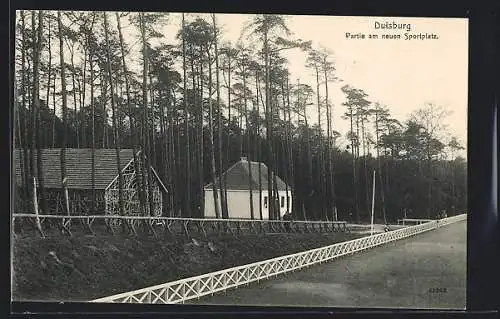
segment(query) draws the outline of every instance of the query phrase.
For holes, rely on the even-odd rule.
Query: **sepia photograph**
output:
[[[15,56],[11,172],[11,301],[261,306],[465,310],[467,290],[467,154],[469,33],[467,18],[439,18],[213,13],[17,10],[15,18]]]

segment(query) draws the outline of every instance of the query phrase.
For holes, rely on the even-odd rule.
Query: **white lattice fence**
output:
[[[254,263],[223,270],[137,290],[94,300],[90,302],[117,303],[160,303],[164,304],[177,303],[182,303],[188,300],[197,298],[242,285],[261,280],[330,260],[338,257],[357,252],[393,241],[405,238],[449,224],[457,221],[466,220],[466,214],[447,218],[376,235],[357,239],[303,252]]]
[[[467,215],[465,214],[460,214],[462,215],[458,215],[442,219],[441,219],[437,221],[438,227],[444,226],[455,222],[462,221],[467,219]]]

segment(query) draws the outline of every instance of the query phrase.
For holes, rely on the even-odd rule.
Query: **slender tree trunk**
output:
[[[268,149],[268,167],[267,186],[269,202],[268,208],[269,210],[269,219],[275,219],[274,208],[274,195],[272,181],[272,176],[274,168],[273,163],[273,147],[271,121],[272,107],[270,101],[270,83],[269,60],[269,54],[268,31],[269,27],[267,26],[267,22],[265,22],[264,41],[265,74],[266,78],[265,85],[265,92],[266,100],[265,98],[266,120],[266,130]]]
[[[260,118],[259,95],[259,86],[260,88],[258,69],[255,73],[256,85],[256,93],[257,99],[256,97],[257,119],[257,140],[259,168],[258,170],[259,188],[259,214],[260,220],[263,220],[263,216],[262,205],[263,205],[262,182],[262,144],[261,130],[260,125],[261,125]]]
[[[297,197],[296,200],[296,204],[297,210],[302,212],[302,216],[303,220],[307,220],[305,205],[307,195],[304,190],[304,184],[303,159],[302,149],[303,147],[303,132],[299,131],[297,141],[297,149],[296,153],[297,159],[297,168],[296,181],[295,185],[300,185],[300,191],[296,190]],[[299,129],[301,129],[300,116],[300,90],[296,89],[296,108],[295,112],[297,116],[297,124]]]
[[[326,183],[327,197],[326,203],[327,207],[327,217],[332,213],[332,220],[335,220],[334,214],[335,208],[334,209],[333,188],[333,179],[332,150],[333,146],[332,145],[332,124],[331,120],[332,116],[331,111],[329,104],[329,102],[325,97],[325,102],[327,122],[327,137],[326,150],[328,171],[325,183]],[[325,83],[326,96],[328,95],[327,84]],[[327,78],[325,75],[325,80],[327,83]]]
[[[328,174],[329,175],[327,180],[329,184],[328,190],[328,199],[327,203],[328,207],[327,211],[327,215],[329,210],[332,214],[332,219],[335,220],[337,219],[336,212],[336,199],[334,171],[333,160],[333,152],[334,146],[332,142],[333,140],[332,132],[333,128],[332,120],[333,118],[333,111],[329,101],[329,94],[328,83],[329,81],[327,69],[325,68],[324,72],[325,82],[325,105],[327,109],[328,118],[327,131],[328,148],[327,148]]]
[[[66,85],[65,64],[64,59],[63,40],[63,36],[61,16],[61,12],[59,10],[57,14],[58,16],[59,42],[60,61],[61,73],[62,108],[63,125],[64,129],[63,134],[63,139],[60,156],[61,172],[61,180],[63,192],[66,214],[70,216],[70,211],[68,193],[67,185],[66,168],[66,148],[68,140],[68,131],[67,108],[67,96]]]
[[[25,178],[25,168],[23,158],[23,152],[20,152],[18,150],[23,147],[22,131],[21,120],[21,106],[19,102],[19,97],[17,88],[18,86],[18,81],[17,76],[14,76],[13,87],[14,107],[13,111],[14,123],[14,130],[12,148],[14,152],[18,151],[17,153],[19,156],[13,159],[14,163],[18,161],[20,166],[21,174],[21,185],[26,186],[29,182],[29,180]],[[14,198],[17,198],[17,188],[14,188],[13,191]],[[15,180],[16,176],[15,172],[11,172],[11,176],[12,180]],[[28,197],[22,199],[23,203]],[[22,188],[25,189],[25,187]]]
[[[204,147],[204,128],[203,124],[204,120],[204,101],[203,103],[204,96],[203,91],[204,87],[203,74],[203,63],[202,58],[199,64],[200,69],[200,73],[198,77],[199,83],[199,106],[200,110],[199,121],[199,150],[198,155],[200,159],[199,164],[199,176],[200,190],[199,188],[200,194],[200,213],[204,214],[205,205],[204,204],[204,154],[205,156]],[[200,54],[202,51],[200,48]]]
[[[182,158],[181,137],[181,116],[177,113],[176,120],[176,140],[177,148],[176,148],[178,156],[177,164],[176,185],[177,185],[176,189],[181,189],[182,184],[181,179],[183,178],[182,163]],[[182,209],[184,209],[184,202],[181,201],[184,200],[180,198],[176,201],[178,212],[178,216],[181,216]],[[172,93],[173,99],[173,105],[177,105],[175,92],[174,89]]]
[[[321,113],[322,112],[321,107],[320,87],[319,72],[319,67],[315,64],[316,85],[317,101],[318,127],[318,131],[319,149],[317,153],[318,168],[317,171],[317,181],[320,191],[318,205],[321,210],[322,215],[328,218],[326,213],[327,205],[325,205],[325,195],[324,197],[325,189],[322,187],[328,188],[327,183],[325,183],[324,178],[327,177],[325,173],[323,155],[323,143]]]
[[[154,216],[154,207],[153,196],[152,181],[153,175],[151,163],[150,145],[148,136],[149,126],[148,101],[147,97],[148,91],[147,78],[148,80],[148,51],[146,37],[146,30],[144,18],[144,13],[139,13],[140,20],[141,32],[143,60],[143,89],[142,87],[143,95],[143,133],[145,145],[145,148],[143,152],[141,152],[142,156],[142,161],[144,169],[147,173],[147,201],[149,204],[149,216]]]
[[[151,154],[151,158],[150,158],[153,167],[157,167],[156,158],[156,127],[154,113],[155,103],[156,103],[154,86],[153,82],[153,78],[150,74],[149,77],[149,81],[150,85],[149,86],[151,111],[153,115],[151,116],[150,117],[150,127],[151,129],[149,135],[148,133],[150,149],[149,152]]]
[[[369,178],[369,172],[367,166],[367,156],[366,147],[365,124],[365,115],[364,110],[361,110],[361,131],[362,137],[363,159],[364,172],[365,180],[365,190],[366,210],[370,212],[370,200],[369,183],[370,185]]]
[[[52,148],[55,148],[56,146],[56,128],[55,130],[57,117],[56,112],[56,82],[57,74],[54,74],[53,79],[52,102],[53,106],[52,131]]]
[[[456,190],[455,171],[455,166],[453,162],[455,158],[453,149],[452,148],[451,155],[452,159],[451,160],[451,169],[452,189],[452,214],[455,215],[456,205],[457,205],[456,200]]]
[[[430,148],[428,145],[427,154],[427,170],[428,182],[427,195],[428,199],[427,212],[427,218],[431,218],[433,216],[431,215],[434,211],[434,205],[432,193],[433,189],[432,176],[432,159],[430,155]],[[428,144],[429,146],[429,141]]]
[[[276,172],[273,171],[273,190],[275,193],[274,210],[275,208],[275,217],[277,220],[281,220],[280,197],[277,185],[277,170],[279,169],[278,158],[280,148],[279,147],[279,135],[276,137],[273,136],[273,141],[274,145],[273,146],[275,151],[272,157],[273,162],[273,166],[276,168]],[[279,111],[278,94],[276,91],[275,95],[274,104],[271,104],[272,114],[272,118],[271,123],[278,122],[280,121],[279,116]]]
[[[214,206],[216,218],[220,218],[220,208],[217,188],[218,186],[220,190],[220,186],[221,182],[216,182],[216,166],[215,157],[214,134],[213,116],[212,93],[212,70],[211,65],[212,61],[211,57],[210,50],[208,50],[208,55],[209,81],[208,85],[209,91],[208,97],[209,115],[210,144],[211,154],[212,192],[213,191]]]
[[[252,220],[255,219],[254,207],[253,198],[253,178],[252,174],[251,153],[251,136],[252,136],[249,123],[248,117],[247,94],[247,70],[245,65],[243,65],[242,75],[243,77],[244,104],[245,124],[246,128],[245,129],[247,136],[247,157],[248,163],[249,185],[250,217]],[[244,60],[243,63],[247,63]]]
[[[95,112],[94,89],[94,60],[93,49],[90,42],[90,35],[92,31],[95,20],[95,13],[92,13],[92,21],[90,27],[86,36],[87,40],[87,45],[89,49],[88,53],[89,53],[90,79],[90,96],[91,118],[91,185],[91,212],[94,216],[96,213],[96,199],[95,176]]]
[[[27,187],[30,181],[25,178],[26,167],[24,161],[25,153],[19,150],[23,148],[23,140],[22,135],[23,135],[21,123],[21,107],[18,98],[19,98],[17,89],[18,85],[18,81],[16,77],[15,77],[13,85],[14,101],[14,128],[13,141],[12,145],[14,156],[13,163],[19,162],[21,177],[21,185],[22,189],[15,187],[12,190],[11,196],[15,199],[14,213],[18,213],[16,212],[26,213],[24,204],[30,198],[25,196]],[[12,169],[10,177],[13,182],[16,178],[16,172]],[[17,206],[18,199],[22,206]],[[15,227],[16,223],[11,225]],[[13,233],[14,232],[15,228],[12,228]],[[17,194],[19,190],[21,194]]]
[[[31,121],[30,125],[31,129],[30,158],[30,171],[34,180],[36,178],[38,171],[35,171],[36,161],[35,153],[36,149],[37,130],[35,129],[37,118],[37,109],[35,106],[35,95],[36,97],[35,91],[36,87],[34,81],[36,79],[35,75],[38,73],[37,68],[37,51],[37,44],[36,37],[37,35],[36,28],[35,11],[31,11],[31,22],[32,34],[33,54],[32,58],[34,62],[33,63],[33,69],[32,73],[33,77],[33,84],[31,88],[31,95],[27,98],[31,99],[31,105],[30,109],[31,113]],[[37,187],[35,187],[32,192],[34,197]],[[36,205],[36,210],[34,206],[34,209],[38,215],[38,205]],[[28,75],[28,79],[30,78]],[[29,88],[29,81],[28,86]]]
[[[229,166],[230,157],[231,143],[231,126],[232,122],[231,113],[231,72],[232,74],[231,65],[231,55],[229,52],[228,57],[228,112],[228,126],[227,143],[226,162],[226,166]],[[226,199],[225,203],[225,207],[222,208],[226,210],[226,214],[228,213],[227,210],[227,197],[228,199],[227,190],[227,175],[225,174],[224,173],[223,180],[224,198]]]
[[[312,180],[313,176],[312,167],[312,156],[310,143],[309,129],[306,110],[304,104],[304,111],[303,109],[305,122],[306,132],[306,143],[307,161],[308,159],[307,166],[308,170],[307,187],[308,193],[309,191],[308,198],[308,203],[309,203],[308,207],[309,209],[313,209],[314,208],[313,199],[313,189]],[[318,219],[318,212],[314,211],[313,210],[313,215],[315,219]]]
[[[359,110],[356,114],[356,119],[355,123],[356,127],[356,163],[356,170],[357,174],[356,179],[356,202],[358,214],[360,213],[360,206],[361,208],[360,201],[361,201],[360,194],[360,180],[361,175],[360,171],[361,171],[359,163],[359,159],[360,155],[359,151],[360,143],[359,139],[360,135],[359,124]]]
[[[90,206],[92,215],[96,215],[96,200],[95,177],[95,116],[94,93],[94,61],[93,50],[90,43],[90,35],[93,29],[95,20],[95,13],[92,13],[92,20],[89,28],[86,32],[85,39],[86,37],[86,45],[88,48],[88,55],[90,71],[90,94],[91,120],[92,120],[91,127],[91,181],[92,185],[91,202]],[[86,81],[84,72],[83,83],[85,84]],[[84,70],[86,66],[84,63]],[[85,101],[85,97],[83,100]]]
[[[243,156],[244,152],[243,124],[243,118],[244,116],[243,111],[244,107],[240,101],[237,105],[238,107],[238,126],[239,130],[238,139],[238,157],[240,158]]]
[[[80,132],[81,140],[80,145],[84,148],[88,147],[87,146],[85,127],[84,111],[84,94],[82,86],[82,81],[79,76],[76,79],[79,94],[78,95],[78,104],[79,112],[78,116],[80,117],[79,124],[80,122]],[[84,64],[86,64],[86,54],[85,52],[83,53],[84,59]],[[83,66],[82,69],[84,71],[85,66]],[[83,79],[85,79],[84,75],[82,75]]]
[[[70,53],[70,58],[72,70],[71,74],[72,84],[73,101],[74,105],[74,115],[76,139],[76,147],[80,149],[80,127],[78,119],[79,115],[78,116],[77,102],[77,98],[75,80],[75,74],[74,57],[74,53],[72,47]],[[114,94],[113,92],[112,95]]]
[[[103,102],[103,106],[102,133],[102,148],[108,148],[107,138],[107,121],[108,123],[107,116],[107,106],[106,108],[107,102],[107,78],[104,73],[105,72],[100,72],[101,80],[101,98]]]
[[[183,60],[183,95],[184,113],[185,135],[185,148],[186,178],[186,192],[185,213],[185,217],[191,217],[191,195],[190,184],[191,180],[190,173],[190,158],[189,131],[188,115],[187,92],[187,77],[186,70],[187,72],[186,61],[186,42],[185,37],[183,32],[182,40]],[[182,28],[184,31],[185,25],[185,17],[183,12],[182,17]]]
[[[355,139],[356,139],[354,131],[354,120],[353,107],[349,106],[350,117],[350,121],[351,143],[352,156],[353,178],[353,182],[354,202],[354,206],[356,222],[359,223],[360,221],[359,211],[358,196],[356,166],[356,160]]]
[[[195,191],[193,195],[199,199],[202,195],[201,190],[203,186],[203,182],[202,171],[203,173],[202,163],[203,159],[202,153],[203,133],[202,116],[202,111],[203,107],[201,105],[200,109],[200,113],[195,111],[195,121],[193,129],[194,131],[192,138],[193,140],[193,148],[198,150],[194,155],[194,166],[197,170],[196,172],[192,172],[193,176],[198,176],[198,187],[197,192]],[[190,45],[191,49],[192,55],[190,59],[192,90],[191,109],[196,110],[199,106],[196,104],[199,103],[197,94],[196,93],[199,88],[199,74],[195,73],[200,69],[195,68],[195,64],[194,49],[192,44]],[[196,209],[193,213],[193,217],[197,217],[198,211],[198,204]],[[200,60],[199,64],[203,63],[201,58],[197,60]],[[200,52],[202,50],[200,47]]]
[[[304,163],[302,151],[303,147],[303,143],[302,139],[299,138],[297,142],[298,146],[297,151],[297,156],[298,160],[297,162],[298,172],[300,172],[297,177],[299,183],[295,183],[301,185],[300,196],[300,201],[298,202],[298,206],[302,213],[303,220],[307,221],[307,215],[305,207],[305,203],[307,198],[307,185],[306,187],[306,191],[304,191],[304,171],[303,169]]]
[[[385,182],[387,198],[391,198],[391,188],[389,177],[390,166],[392,165],[392,162],[394,159],[392,152],[392,150],[390,150],[390,160],[388,159],[385,160]],[[392,133],[390,128],[388,125],[387,130],[388,135],[391,135]]]
[[[143,191],[144,187],[143,186],[144,181],[143,176],[144,176],[143,171],[144,167],[139,163],[139,159],[137,153],[138,147],[137,130],[134,116],[135,114],[131,101],[129,78],[129,73],[125,59],[125,50],[123,36],[121,29],[121,24],[120,17],[118,12],[116,13],[117,26],[119,35],[123,70],[126,89],[127,101],[127,105],[129,114],[130,130],[130,135],[132,142],[134,164],[134,168],[136,172],[137,186],[138,190],[139,204],[139,208],[143,217],[145,215],[146,209],[145,195]]]
[[[87,54],[88,48],[86,40],[84,47],[83,54],[84,61],[83,59],[82,74],[82,78],[78,80],[78,84],[80,95],[80,108],[82,120],[81,127],[82,125],[82,143],[84,147],[88,147],[87,134],[87,128],[85,124],[85,113],[83,112],[85,108],[86,92],[86,76],[87,60],[88,56]]]
[[[382,175],[382,170],[380,157],[379,144],[380,137],[379,134],[379,118],[378,113],[375,113],[375,121],[376,143],[376,152],[378,168],[379,186],[380,191],[382,206],[382,210],[383,214],[384,224],[387,224],[386,209],[384,187]]]
[[[225,196],[226,193],[222,186],[224,184],[222,180],[223,171],[222,158],[222,109],[220,95],[219,67],[218,37],[218,31],[217,27],[215,14],[212,14],[212,18],[214,34],[214,46],[215,56],[216,78],[216,93],[218,113],[217,117],[218,123],[218,163],[218,179],[221,204],[222,212],[222,218],[229,218],[227,206],[227,200]]]
[[[40,199],[42,210],[44,214],[48,213],[48,208],[45,193],[45,189],[42,158],[42,143],[40,131],[41,119],[40,90],[39,86],[40,80],[39,70],[40,68],[40,57],[42,45],[43,29],[43,14],[41,10],[38,10],[38,26],[35,49],[34,51],[35,57],[34,55],[33,89],[33,93],[32,97],[33,101],[33,108],[36,109],[36,116],[35,120],[36,126],[35,130],[37,131],[36,137],[37,151],[37,169],[40,192]],[[31,20],[34,22],[34,16]],[[33,31],[35,24],[33,22]]]
[[[174,97],[170,90],[173,90],[173,85],[168,93],[168,100],[167,104],[170,112],[168,117],[169,121],[170,150],[169,154],[171,161],[171,167],[169,183],[170,203],[171,211],[168,217],[171,217],[174,209],[177,209],[177,204],[174,200],[178,197],[176,192],[177,186],[177,179],[178,169],[177,164],[178,162],[176,158],[177,154],[176,147],[176,143],[174,127],[174,111],[177,105]],[[177,121],[175,129],[178,133],[178,123]],[[172,102],[170,102],[170,98],[172,98]],[[204,212],[203,208],[201,212]],[[178,119],[178,117],[175,118]]]
[[[161,157],[160,165],[164,180],[168,181],[166,185],[169,185],[170,177],[170,162],[168,159],[169,146],[168,139],[166,123],[165,114],[165,107],[162,102],[162,91],[160,88],[158,92],[158,97],[159,105],[158,105],[160,112],[160,130],[161,138],[159,138],[160,149]],[[166,97],[167,105],[168,105],[168,85],[167,83]],[[167,201],[163,201],[163,207],[167,209]]]
[[[203,185],[203,178],[202,174],[203,170],[203,125],[202,121],[203,111],[203,105],[200,105],[200,112],[198,113],[194,110],[194,120],[195,122],[192,129],[194,131],[191,137],[193,148],[199,150],[194,155],[194,168],[198,170],[195,172],[191,172],[192,176],[198,175],[198,193],[193,190],[193,196],[196,197],[201,198],[202,194],[200,192]],[[195,55],[195,49],[193,44],[189,44],[191,54],[190,61],[191,74],[192,100],[188,100],[190,103],[191,109],[196,110],[198,101],[197,100],[196,90],[199,88],[200,76],[202,72],[197,76],[195,65],[195,59],[199,59],[199,65],[202,65],[203,61],[201,57],[202,47],[199,47],[200,56],[196,58]],[[197,211],[196,209],[191,217],[196,217]],[[191,157],[187,159],[192,164],[193,160]],[[187,95],[185,99],[189,99]]]
[[[192,139],[193,148],[199,150],[194,154],[194,168],[198,171],[192,172],[192,176],[198,176],[198,190],[193,192],[193,197],[201,198],[202,194],[201,190],[203,187],[203,150],[203,126],[202,121],[203,111],[203,107],[201,104],[199,113],[194,112],[194,118],[195,122],[193,126],[193,133],[191,137]],[[191,76],[192,98],[190,101],[191,109],[196,110],[198,106],[197,103],[198,103],[196,91],[199,86],[201,72],[197,75],[195,65],[195,60],[198,58],[200,66],[204,61],[201,57],[202,47],[199,47],[200,57],[195,58],[195,49],[193,44],[189,44],[191,55],[190,60]],[[191,217],[195,217],[198,213],[197,206]],[[192,163],[192,158],[187,159]]]
[[[164,118],[165,149],[164,160],[167,166],[167,177],[168,193],[164,195],[168,198],[168,212],[167,216],[171,216],[171,214],[173,207],[173,186],[172,188],[173,180],[173,168],[175,164],[173,155],[174,155],[173,139],[172,130],[172,115],[169,111],[171,108],[171,101],[170,90],[172,85],[169,78],[167,82],[167,88],[165,92],[166,104],[166,112],[164,111],[165,115],[167,119]],[[162,106],[162,110],[164,109]],[[165,214],[162,215],[165,216]]]
[[[289,162],[288,164],[289,170],[288,183],[291,187],[291,192],[292,202],[290,206],[288,198],[287,200],[287,211],[291,208],[293,216],[294,220],[297,217],[295,213],[297,210],[297,206],[293,203],[295,203],[295,199],[297,195],[296,190],[294,179],[295,178],[294,171],[294,162],[293,157],[294,157],[292,125],[291,113],[290,94],[290,90],[289,77],[288,74],[286,78],[287,96],[287,101],[288,119],[286,124],[288,127],[288,158]]]
[[[124,214],[124,209],[123,186],[123,178],[121,166],[120,151],[120,145],[118,128],[119,118],[117,122],[117,119],[119,111],[116,108],[115,101],[114,80],[112,77],[112,72],[110,48],[109,35],[109,28],[108,23],[107,16],[106,12],[103,12],[104,24],[104,29],[106,46],[106,50],[108,73],[109,77],[110,89],[112,116],[114,136],[115,143],[116,161],[118,177],[118,200],[119,212],[122,217]]]
[[[288,81],[288,76],[287,74],[286,79],[282,79],[281,86],[283,109],[284,138],[281,142],[282,156],[281,156],[286,178],[285,188],[286,214],[290,214],[289,191],[289,187],[290,181],[288,161],[290,155],[288,152],[288,134],[287,111],[287,107],[289,107],[286,102],[287,94],[285,88],[285,81]]]
[[[90,57],[90,75],[91,79],[90,86],[90,94],[91,116],[91,139],[92,137],[91,144],[91,171],[92,195],[91,208],[92,214],[96,214],[96,199],[95,176],[95,112],[94,89],[94,70],[93,57],[92,50],[89,50]]]
[[[309,127],[307,118],[306,101],[302,106],[298,105],[301,109],[304,120],[305,128],[305,132],[304,137],[306,145],[306,157],[307,161],[306,165],[307,169],[307,175],[305,187],[307,191],[305,195],[306,195],[306,207],[308,211],[311,211],[311,217],[317,220],[318,216],[318,212],[314,211],[314,204],[313,197],[314,193],[313,182],[312,159],[311,149],[310,142]],[[298,92],[298,103],[300,103],[300,89],[301,85],[299,79],[297,84]]]
[[[51,20],[50,16],[47,16],[47,24],[48,22],[47,29],[47,36],[48,56],[48,61],[47,78],[46,99],[47,109],[50,110],[49,105],[50,92],[52,73],[52,60],[51,39]],[[43,129],[46,133],[48,130]]]
[[[29,143],[28,124],[28,119],[29,115],[26,98],[26,52],[25,25],[25,13],[23,9],[20,13],[21,19],[21,26],[22,38],[21,49],[22,47],[21,58],[22,62],[21,69],[21,92],[22,102],[23,126],[23,139],[24,143],[22,143],[23,149],[23,157],[22,161],[24,165],[24,170],[23,170],[25,185],[24,191],[26,201],[30,196],[30,191],[32,183],[31,184],[32,178],[29,176],[34,176],[33,167],[33,163],[30,168],[29,161],[32,157],[33,153],[29,154],[28,147]]]

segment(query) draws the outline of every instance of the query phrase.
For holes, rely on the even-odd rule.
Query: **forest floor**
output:
[[[76,232],[70,237],[56,232],[48,234],[45,239],[31,232],[16,235],[12,242],[12,300],[33,301],[86,301],[210,272],[307,250],[361,237],[366,234],[352,233],[270,234],[218,235],[193,241],[183,238],[158,238],[102,233],[91,235]]]

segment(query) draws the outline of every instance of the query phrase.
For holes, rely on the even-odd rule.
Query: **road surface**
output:
[[[187,302],[193,304],[241,305],[275,306],[366,307],[374,308],[383,307],[393,308],[436,309],[464,309],[466,304],[466,221],[456,223],[406,239],[394,242],[359,253],[338,259],[300,271],[283,275],[275,279],[254,283],[211,296]]]

